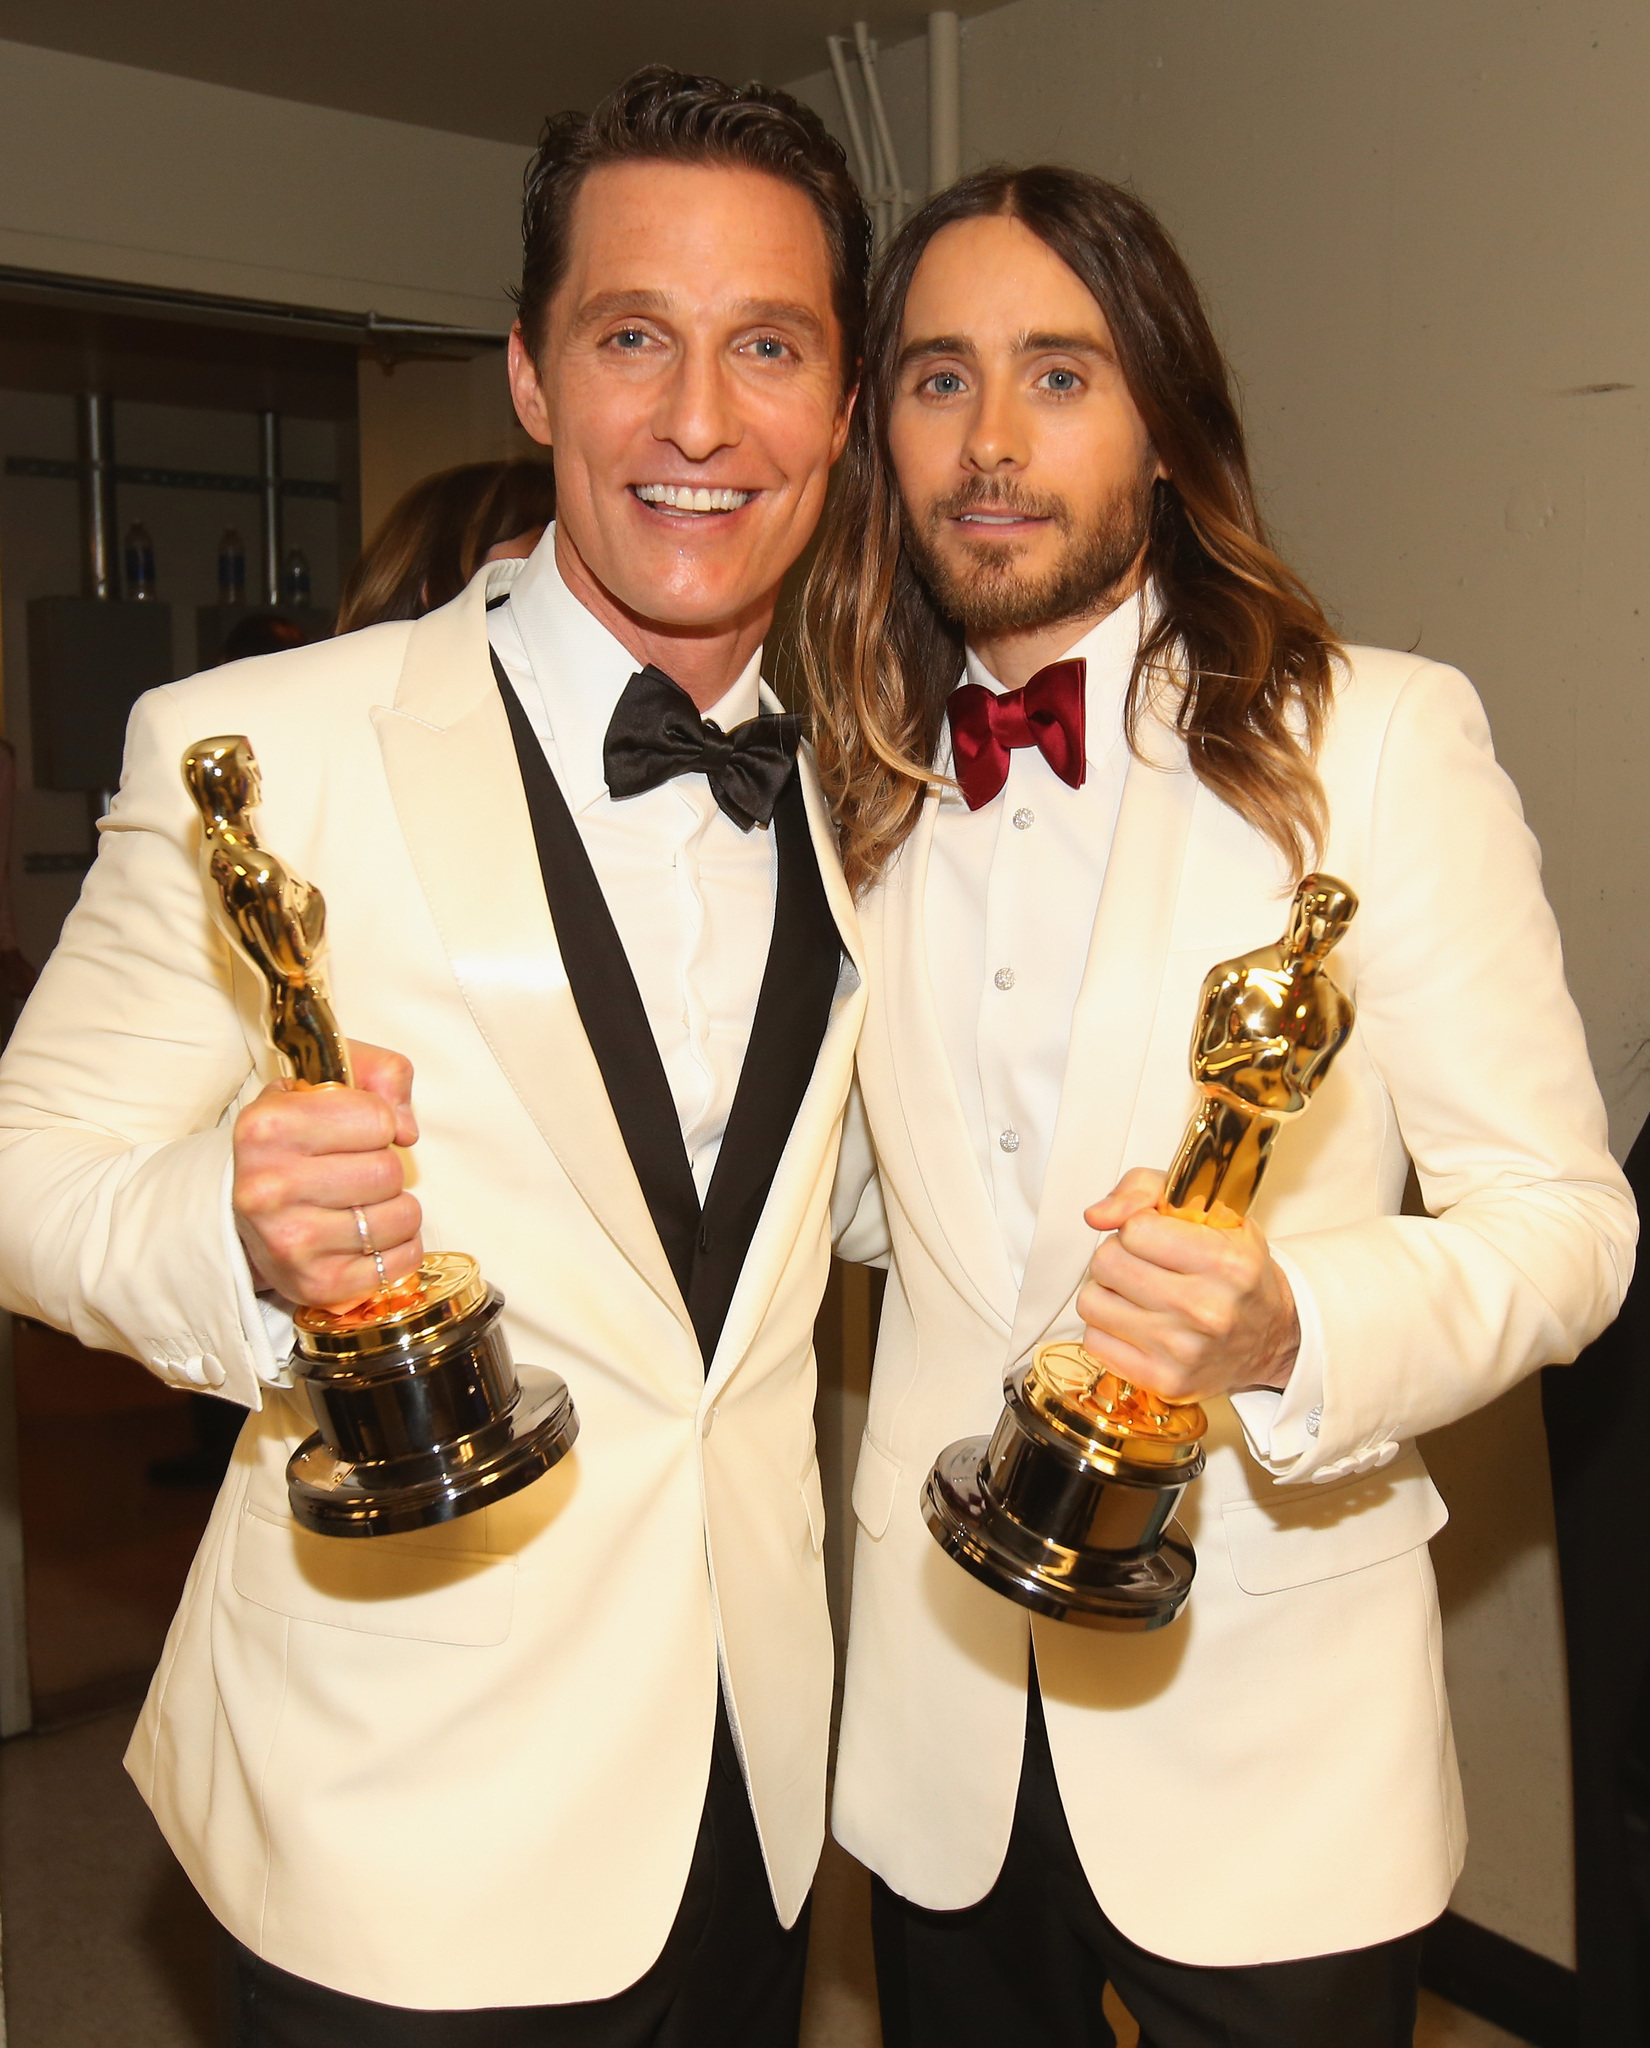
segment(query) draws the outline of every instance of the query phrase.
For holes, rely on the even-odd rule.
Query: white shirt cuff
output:
[[[232,1160],[225,1174],[222,1208],[226,1255],[235,1286],[240,1319],[248,1352],[259,1380],[272,1387],[289,1388],[294,1384],[289,1362],[295,1336],[290,1304],[274,1293],[258,1293],[235,1222],[232,1199],[233,1167]]]
[[[1284,1389],[1254,1388],[1230,1396],[1254,1458],[1275,1476],[1287,1479],[1314,1447],[1322,1414],[1326,1342],[1320,1310],[1309,1283],[1287,1255],[1273,1248],[1272,1256],[1288,1281],[1293,1294],[1300,1331],[1299,1348],[1290,1378]]]

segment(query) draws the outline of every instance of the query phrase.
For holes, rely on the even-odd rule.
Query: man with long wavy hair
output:
[[[1445,1907],[1465,1846],[1427,1544],[1446,1516],[1413,1442],[1579,1347],[1616,1312],[1635,1236],[1528,832],[1466,679],[1419,657],[1346,646],[1263,535],[1226,369],[1190,276],[1155,218],[1127,193],[1069,170],[980,171],[929,204],[892,245],[874,294],[860,406],[807,608],[817,747],[862,908],[871,991],[858,1068],[870,1139],[838,1185],[843,1252],[891,1267],[854,1506],[860,1523],[834,1827],[871,1870],[885,2041],[1110,2042],[1100,1991],[1110,1978],[1156,2048],[1395,2048],[1413,2032],[1420,1930]],[[1183,1505],[1200,1561],[1186,1618],[1154,1632],[1099,1634],[1032,1618],[949,1562],[924,1530],[919,1495],[939,1451],[996,1423],[1004,1375],[1046,1340],[1081,1338],[1098,1360],[1156,1394],[1209,1409],[1208,1470]],[[1290,888],[1313,862],[1351,883],[1363,905],[1334,970],[1359,1005],[1356,1031],[1241,1228],[1213,1231],[1154,1209],[1192,1100],[1185,1050],[1207,968],[1278,937]],[[1398,1214],[1411,1162],[1427,1215]]]

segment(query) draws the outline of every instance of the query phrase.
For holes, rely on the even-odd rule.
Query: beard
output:
[[[915,567],[941,611],[971,639],[1051,626],[1115,608],[1113,594],[1131,573],[1149,536],[1156,461],[1119,487],[1087,526],[1079,527],[1066,501],[1056,495],[1030,492],[1008,479],[993,482],[980,478],[928,506],[920,521],[907,511],[904,536]],[[941,550],[940,537],[952,520],[974,510],[1010,511],[1055,522],[1065,543],[1055,564],[1041,575],[1027,575],[1019,568],[1016,544],[982,538],[965,540],[960,563],[954,551]]]

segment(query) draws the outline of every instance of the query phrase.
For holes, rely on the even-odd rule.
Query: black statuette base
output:
[[[372,1536],[407,1532],[452,1520],[507,1498],[550,1470],[573,1445],[580,1427],[566,1383],[552,1371],[514,1365],[500,1325],[501,1297],[491,1289],[475,1312],[410,1340],[395,1354],[352,1369],[321,1357],[299,1355],[296,1368],[321,1428],[299,1446],[287,1465],[288,1498],[294,1518],[304,1529],[330,1536]]]
[[[1150,1467],[1104,1469],[1044,1431],[1013,1391],[992,1437],[960,1440],[942,1453],[924,1487],[923,1514],[928,1529],[948,1555],[991,1589],[1042,1616],[1104,1631],[1145,1632],[1173,1622],[1189,1594],[1196,1568],[1193,1546],[1172,1515],[1186,1484],[1203,1464],[1170,1474]]]
[[[338,1458],[318,1432],[300,1444],[287,1466],[288,1498],[296,1522],[315,1533],[335,1536],[400,1534],[448,1521],[508,1498],[550,1470],[574,1443],[579,1427],[564,1380],[545,1369],[519,1367],[520,1396],[496,1436],[485,1445],[478,1437],[458,1440],[420,1458],[359,1466]]]

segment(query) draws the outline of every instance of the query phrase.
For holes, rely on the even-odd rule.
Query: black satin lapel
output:
[[[495,651],[492,658],[516,750],[550,912],[571,990],[630,1158],[667,1257],[685,1298],[690,1299],[700,1221],[699,1203],[674,1104],[652,1029],[621,941],[576,824],[518,698]]]
[[[799,776],[793,771],[778,800],[773,823],[779,850],[774,930],[747,1051],[701,1220],[688,1307],[708,1367],[777,1167],[811,1078],[829,1020],[840,971],[842,943],[819,872]]]

